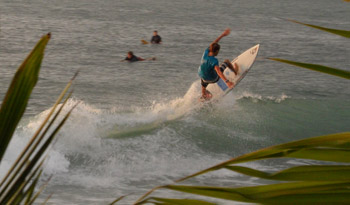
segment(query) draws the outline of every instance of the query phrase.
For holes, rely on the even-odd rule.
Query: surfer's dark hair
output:
[[[211,49],[210,47],[211,52],[213,52],[214,53],[219,51],[220,49],[220,45],[217,43],[213,43],[210,45]]]
[[[129,55],[133,55],[133,52],[131,51],[128,52]]]

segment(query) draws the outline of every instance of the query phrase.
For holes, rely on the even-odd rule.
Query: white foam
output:
[[[194,109],[197,104],[198,104],[198,100],[200,96],[200,87],[199,80],[198,82],[194,82],[190,87],[186,93],[183,98],[177,98],[168,102],[153,103],[152,108],[151,106],[152,113],[162,116],[167,120],[172,120],[182,116]]]
[[[65,156],[71,154],[76,154],[81,152],[88,153],[88,148],[92,146],[95,147],[99,145],[101,139],[96,136],[96,127],[98,126],[100,118],[97,116],[102,112],[82,102],[80,103],[65,124],[56,137],[59,142],[51,149],[45,164],[44,174],[52,174],[56,173],[67,172],[69,167],[69,161]],[[10,143],[0,167],[0,171],[1,175],[8,170],[17,157],[40,126],[50,111],[49,109],[34,117],[29,121],[24,120],[15,133]],[[73,99],[68,101],[67,105],[62,112],[65,113],[79,101]],[[63,119],[61,114],[61,118],[57,120]]]
[[[151,106],[143,108],[141,107],[135,107],[134,112],[118,113],[119,109],[115,107],[110,110],[102,110],[76,99],[70,99],[67,103],[62,113],[66,113],[70,109],[76,104],[79,103],[65,124],[60,131],[57,137],[57,142],[51,150],[45,164],[45,168],[44,173],[48,175],[68,172],[72,157],[80,155],[89,158],[90,161],[98,160],[107,153],[106,146],[102,144],[101,132],[105,132],[104,128],[119,124],[134,125],[134,124],[151,122],[156,121],[165,121],[175,119],[184,115],[190,111],[193,107],[194,102],[199,98],[195,94],[198,90],[198,84],[194,83],[183,98],[174,99],[167,102],[154,102]],[[19,152],[26,144],[26,143],[39,127],[50,111],[49,109],[32,118],[26,125],[23,125],[21,130],[15,135],[9,148],[8,153],[5,157],[0,170],[8,170],[10,162],[14,161]]]
[[[272,101],[276,103],[280,103],[289,98],[291,98],[291,97],[286,95],[283,93],[279,96],[263,96],[259,94],[256,94],[249,92],[246,91],[240,94],[235,98],[239,99],[243,99],[246,98],[250,99],[255,103],[259,102],[260,101]]]
[[[120,140],[102,138],[103,134],[113,126],[133,126],[144,123],[161,122],[177,119],[190,113],[197,107],[201,89],[199,80],[191,85],[184,97],[156,102],[147,107],[132,107],[132,111],[116,106],[108,110],[100,109],[77,99],[70,99],[62,112],[65,113],[76,104],[79,103],[57,136],[57,141],[51,149],[45,164],[44,175],[54,175],[53,183],[58,184],[66,184],[79,185],[87,187],[93,186],[110,187],[115,183],[130,184],[132,180],[140,181],[140,174],[144,180],[153,180],[160,177],[164,182],[189,174],[187,170],[199,170],[221,161],[228,157],[210,155],[198,149],[196,145],[184,138],[179,138],[177,133],[172,129],[164,127],[151,134],[142,134],[136,138],[128,138]],[[15,136],[9,152],[1,166],[0,171],[6,170],[20,149],[25,146],[26,142],[41,124],[50,110],[46,110],[33,118],[22,126],[21,130]],[[232,106],[234,95],[230,94],[217,104],[219,108]],[[180,169],[177,164],[182,165]],[[171,170],[179,170],[174,172]]]

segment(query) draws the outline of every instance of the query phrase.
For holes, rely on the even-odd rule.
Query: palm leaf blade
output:
[[[268,59],[281,62],[284,63],[300,67],[316,71],[325,73],[339,77],[345,78],[346,79],[350,79],[350,72],[345,70],[342,70],[334,68],[316,64],[305,63],[287,60],[286,59],[274,58],[268,58]]]
[[[323,161],[340,162],[349,163],[350,161],[350,149],[344,149],[324,148],[312,148],[310,149],[301,149],[286,156],[286,157],[304,159],[318,160]]]
[[[215,203],[208,202],[200,200],[190,199],[176,199],[166,198],[152,197],[144,201],[139,203],[140,204],[150,203],[166,205],[215,205]]]
[[[331,33],[341,36],[348,38],[350,38],[350,31],[344,30],[340,30],[328,28],[315,25],[303,23],[298,21],[293,20],[289,20],[289,21],[303,25],[317,29],[325,31]]]
[[[10,185],[16,180],[17,182],[13,184],[11,189],[16,190],[21,183],[30,172],[37,162],[42,156],[45,151],[50,144],[53,139],[55,134],[63,124],[64,122],[60,124],[50,136],[45,140],[43,140],[45,135],[50,127],[51,127],[63,108],[71,94],[70,93],[49,124],[39,138],[39,132],[33,136],[31,141],[29,142],[27,146],[23,152],[19,157],[11,168],[8,173],[0,183],[1,190],[0,191],[0,198]],[[49,117],[55,109],[56,105],[60,101],[62,96],[67,92],[67,88],[62,91],[62,92],[55,105],[51,110]],[[48,118],[42,123],[42,128],[48,122]],[[46,141],[42,145],[38,148],[39,144],[43,141]],[[68,118],[70,113],[68,113],[65,119]],[[36,139],[37,141],[34,145],[33,143]],[[68,85],[72,84],[70,82]]]
[[[164,187],[165,188],[177,191],[193,194],[199,195],[206,196],[223,199],[230,200],[246,202],[251,202],[251,199],[247,198],[247,197],[231,188],[211,187],[190,186],[173,185],[169,185]]]
[[[264,159],[273,158],[292,157],[296,157],[310,159],[315,159],[319,160],[319,156],[323,156],[328,159],[333,155],[322,155],[322,152],[319,152],[319,155],[315,155],[309,154],[305,156],[307,152],[312,152],[311,148],[318,147],[327,148],[325,147],[333,148],[337,148],[341,149],[345,147],[345,148],[349,148],[350,144],[350,132],[340,133],[309,138],[279,145],[274,146],[266,148],[253,152],[234,158],[214,166],[191,175],[175,181],[176,182],[180,182],[190,178],[223,168],[228,165]],[[344,160],[350,160],[346,156]]]
[[[234,188],[212,187],[191,186],[171,185],[165,186],[165,188],[177,191],[210,197],[228,200],[252,203],[271,203],[310,202],[317,203],[315,202],[336,201],[341,201],[345,202],[350,201],[350,196],[348,188],[350,184],[349,182],[336,182],[332,183],[318,182],[300,182],[296,183],[289,183],[268,185],[256,186],[252,187]],[[338,191],[343,190],[345,191]]]
[[[50,34],[46,34],[48,35],[43,36],[29,55],[26,59],[18,69],[13,79],[6,95],[2,103],[0,110],[0,162],[6,150],[8,144],[24,112],[31,93],[37,81],[40,68],[44,53],[45,48],[50,38]]]
[[[253,169],[245,167],[237,166],[227,166],[226,168],[233,171],[250,176],[255,177],[272,180],[289,181],[342,181],[342,180],[346,181],[350,181],[350,166],[334,166],[311,165],[307,166],[302,166],[294,167],[287,169],[274,173],[268,173]]]

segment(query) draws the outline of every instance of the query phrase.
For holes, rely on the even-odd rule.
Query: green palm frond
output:
[[[209,172],[224,168],[232,164],[243,163],[258,160],[276,158],[293,158],[306,159],[327,161],[342,162],[350,162],[350,131],[345,133],[340,133],[310,138],[292,142],[270,147],[266,148],[234,158],[222,163],[196,173],[178,180],[175,182],[180,182],[199,175]]]
[[[221,199],[251,203],[270,204],[284,204],[309,203],[313,204],[338,203],[343,203],[345,204],[350,202],[350,192],[349,188],[350,182],[295,182],[291,183],[285,183],[268,185],[236,188],[214,187],[192,186],[170,185],[163,187],[165,188],[177,191],[210,197]]]
[[[327,178],[327,181],[350,181],[350,165],[335,165],[331,166],[327,165],[309,165],[307,166],[300,166],[289,168],[285,170],[279,171],[275,173],[269,173],[258,170],[252,169],[247,167],[237,166],[226,166],[225,168],[232,171],[250,176],[259,178],[264,179],[284,181],[323,181]]]
[[[296,66],[312,70],[325,73],[339,77],[345,78],[346,79],[350,79],[350,73],[349,71],[325,66],[316,64],[313,64],[301,62],[292,61],[284,59],[278,58],[266,58],[268,59]],[[314,28],[328,32],[338,35],[348,38],[350,38],[350,31],[343,30],[339,30],[327,28],[309,24],[306,24],[298,21],[292,20],[288,20],[295,23],[296,23]]]
[[[331,33],[341,36],[348,38],[350,38],[350,31],[346,30],[340,30],[328,28],[315,25],[303,23],[298,21],[293,20],[289,20],[289,21],[303,25],[317,29],[325,31]]]
[[[142,204],[147,203],[151,203],[159,205],[215,205],[216,203],[207,202],[202,200],[190,199],[173,199],[154,197],[150,197],[149,199],[144,201],[145,202],[139,203]]]
[[[0,162],[6,150],[8,144],[24,112],[31,93],[33,89],[37,82],[40,69],[44,53],[45,48],[52,34],[49,33],[41,38],[41,39],[19,68],[18,69],[13,79],[6,95],[2,103],[0,110]]]
[[[20,157],[13,166],[10,171],[6,176],[1,183],[0,190],[0,204],[7,204],[8,202],[14,195],[19,190],[24,190],[24,186],[21,185],[24,183],[29,183],[32,178],[27,178],[32,172],[36,165],[39,161],[44,155],[47,149],[50,145],[55,136],[68,118],[75,107],[75,105],[65,116],[52,132],[45,140],[44,138],[45,132],[39,136],[34,136],[35,140],[34,141],[38,140],[36,144],[30,149],[22,155]],[[48,125],[49,129],[53,124],[53,123],[57,118],[65,103],[64,103],[51,121]],[[42,162],[39,166],[41,167]]]
[[[135,204],[151,203],[151,197],[145,198],[156,190],[162,188],[199,195],[229,200],[253,203],[289,203],[289,201],[295,203],[304,203],[311,202],[316,203],[321,201],[326,202],[332,200],[339,201],[340,199],[345,202],[350,201],[350,165],[320,165],[300,166],[294,167],[274,173],[265,172],[246,167],[232,165],[235,164],[267,159],[282,158],[294,158],[335,162],[350,163],[350,132],[320,136],[296,141],[270,147],[266,148],[234,158],[209,168],[175,181],[175,184],[191,178],[221,169],[227,169],[242,174],[263,179],[275,180],[277,184],[248,187],[233,188],[221,187],[186,186],[178,185],[169,185],[157,187],[148,192],[139,199]],[[290,183],[281,183],[281,181],[293,181]],[[323,195],[318,198],[317,195]]]
[[[305,63],[293,61],[277,58],[268,58],[268,59],[281,62],[284,63],[300,67],[316,71],[325,73],[339,77],[345,78],[346,79],[350,79],[350,72],[348,71],[343,70],[335,68],[324,66],[322,65]]]
[[[75,107],[68,111],[66,115],[60,121],[57,125],[54,125],[72,93],[66,95],[75,77],[75,75],[67,85],[58,98],[48,115],[3,179],[0,182],[0,204],[20,204],[24,199],[26,204],[32,204],[35,200],[41,190],[33,196],[35,187],[42,172],[42,166],[45,159],[45,153],[56,135],[68,118]],[[51,35],[47,34],[39,41],[33,50],[17,71],[3,102],[0,112],[0,148],[2,157],[5,152],[8,145],[19,122],[22,117],[30,95],[37,81],[45,48]],[[58,110],[57,108],[65,96],[67,96]]]

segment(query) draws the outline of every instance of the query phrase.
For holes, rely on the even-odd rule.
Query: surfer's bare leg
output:
[[[208,83],[204,82],[202,78],[201,80],[201,84],[202,94],[202,98],[207,100],[211,98],[212,96],[212,94],[207,90],[206,89],[207,85],[208,87]]]
[[[206,94],[206,89],[203,85],[202,87],[202,97],[205,98]]]
[[[206,99],[206,100],[211,98],[212,96],[212,94],[207,90],[206,89],[203,85],[202,87],[202,98]]]
[[[229,68],[232,69],[233,69],[233,67],[231,63],[227,58],[226,60],[225,58],[224,63],[226,63]]]
[[[235,73],[237,76],[239,69],[239,67],[237,63],[234,63],[233,67],[234,67]]]
[[[237,64],[235,62],[233,66],[232,63],[227,59],[223,61],[225,62],[223,63],[227,63],[226,64],[237,76],[239,68]]]

